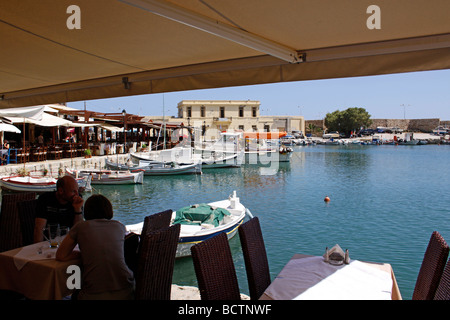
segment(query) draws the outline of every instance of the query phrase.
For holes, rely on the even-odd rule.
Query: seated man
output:
[[[82,208],[84,201],[79,194],[78,184],[74,178],[70,176],[64,176],[57,181],[57,190],[52,192],[45,193],[39,196],[36,210],[36,214],[34,234],[34,242],[39,242],[44,240],[43,235],[43,231],[47,224],[58,224],[61,226],[65,226],[70,228],[78,222],[83,221]]]

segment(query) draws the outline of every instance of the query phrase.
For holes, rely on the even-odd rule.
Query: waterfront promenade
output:
[[[127,153],[121,154],[98,156],[93,156],[90,158],[81,157],[67,158],[56,160],[47,160],[43,161],[4,165],[0,166],[0,176],[4,176],[16,174],[18,170],[22,170],[25,168],[26,172],[37,171],[42,171],[47,168],[49,174],[57,175],[60,167],[64,172],[66,168],[74,168],[78,169],[89,168],[104,168],[107,159],[115,162],[124,163],[128,158],[130,154]]]

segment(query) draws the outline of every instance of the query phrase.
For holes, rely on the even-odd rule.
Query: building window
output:
[[[192,116],[192,107],[190,106],[188,107],[187,108],[187,118],[191,118]]]
[[[257,108],[256,107],[252,107],[252,117],[257,117]]]
[[[244,131],[244,125],[240,125],[239,124],[238,129]]]
[[[205,117],[205,106],[201,106],[200,113],[201,113],[201,117]]]
[[[252,125],[252,130],[255,132],[257,132],[257,126],[256,125]]]
[[[239,117],[244,117],[244,106],[240,106],[239,109]]]
[[[264,131],[266,132],[270,132],[270,126],[268,125],[264,125]]]
[[[225,118],[225,107],[220,107],[220,116],[218,117],[222,118]]]

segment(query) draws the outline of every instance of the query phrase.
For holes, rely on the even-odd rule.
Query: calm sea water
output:
[[[127,186],[97,186],[95,191],[106,195],[113,203],[116,219],[126,224],[141,222],[146,215],[168,209],[177,209],[187,205],[226,199],[235,189],[243,204],[260,219],[273,279],[294,253],[322,255],[326,248],[339,244],[344,250],[349,248],[350,258],[359,260],[390,263],[393,268],[403,299],[410,299],[425,250],[432,232],[438,230],[450,243],[450,172],[449,168],[450,146],[427,145],[421,146],[318,146],[295,148],[291,163],[280,163],[274,175],[267,175],[257,165],[245,165],[240,168],[218,169],[205,171],[201,176],[145,177],[143,185]],[[182,285],[197,285],[191,258],[177,259],[173,282]],[[248,294],[245,270],[238,235],[230,241],[241,291]],[[331,200],[328,204],[322,200],[328,195]]]

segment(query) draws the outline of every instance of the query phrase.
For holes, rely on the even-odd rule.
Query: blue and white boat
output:
[[[240,203],[235,191],[228,199],[204,204],[198,204],[185,207],[173,212],[172,215],[171,225],[181,223],[179,240],[176,255],[177,258],[191,256],[190,248],[194,245],[223,232],[227,234],[228,239],[231,239],[236,233],[239,227],[243,222],[246,215],[252,216],[250,211]],[[126,226],[127,231],[140,234],[143,226],[143,222]]]

